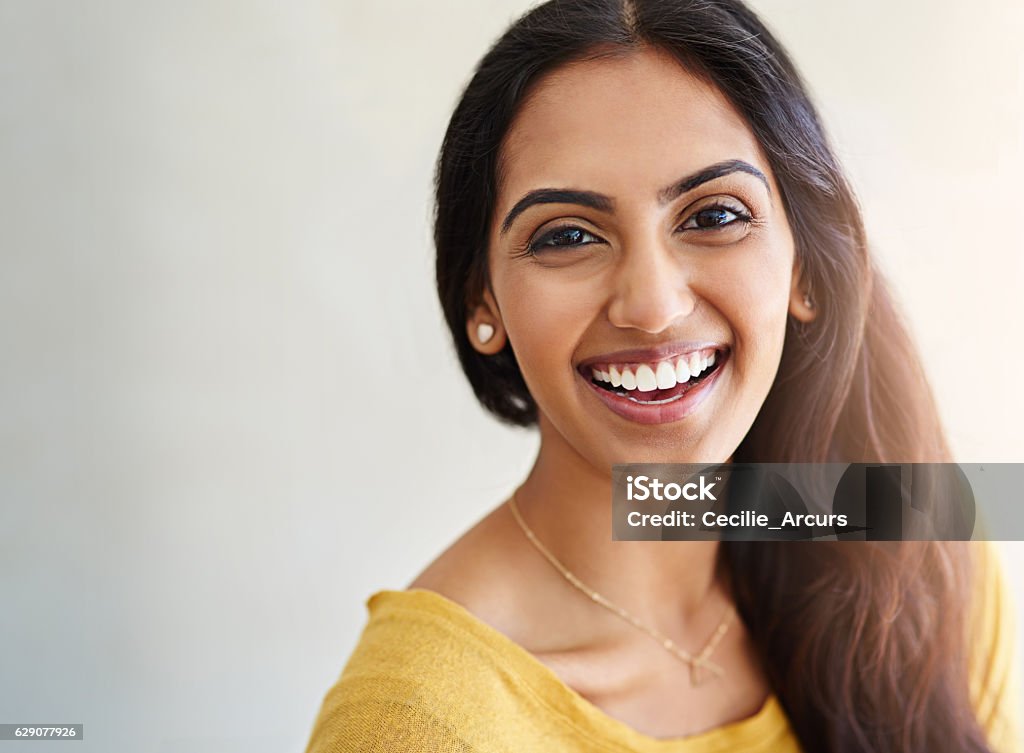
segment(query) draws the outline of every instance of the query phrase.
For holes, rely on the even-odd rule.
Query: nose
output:
[[[608,312],[609,321],[617,327],[638,329],[650,333],[658,333],[671,326],[673,322],[690,314],[697,305],[697,297],[691,287],[691,271],[686,269],[678,250],[672,248],[670,243],[655,238],[633,243],[622,252],[614,272],[614,289]]]

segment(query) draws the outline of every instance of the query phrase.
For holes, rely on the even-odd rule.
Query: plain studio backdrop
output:
[[[432,284],[431,176],[446,121],[477,59],[527,2],[466,0],[420,3],[220,1],[0,1],[0,503],[0,723],[85,723],[84,751],[302,753],[324,692],[335,681],[365,622],[365,598],[378,588],[403,588],[425,564],[508,493],[526,473],[538,445],[535,433],[503,427],[476,404],[456,362]],[[1013,0],[982,2],[762,0],[754,4],[789,48],[810,85],[862,202],[871,239],[920,344],[959,461],[1021,461],[1024,228],[1019,219],[1024,156],[1024,6]],[[1002,548],[1018,593],[1024,590],[1019,544]],[[7,743],[2,750],[64,750],[63,743]]]

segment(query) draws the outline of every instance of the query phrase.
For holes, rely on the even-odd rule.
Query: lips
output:
[[[693,411],[709,394],[729,360],[730,350],[724,346],[692,349],[687,352],[644,362],[610,362],[599,359],[589,359],[578,367],[578,371],[595,395],[614,412],[632,421],[645,424],[664,423],[679,420]],[[623,353],[631,354],[636,352],[622,351],[611,355],[620,359]]]
[[[621,350],[590,357],[582,360],[577,364],[577,368],[583,369],[598,364],[625,364],[654,363],[679,357],[703,350],[712,349],[723,351],[729,349],[724,343],[713,341],[675,341],[652,347]]]

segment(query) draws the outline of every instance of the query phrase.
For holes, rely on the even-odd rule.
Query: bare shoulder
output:
[[[597,621],[593,620],[592,604],[572,598],[575,594],[531,545],[515,521],[508,506],[503,503],[487,514],[433,560],[407,587],[431,590],[466,608],[473,615],[522,647],[550,669],[567,685],[586,695],[596,693],[615,681],[615,674],[606,670],[595,672],[595,645],[599,632],[594,630]]]
[[[499,505],[478,521],[443,551],[417,575],[407,588],[420,588],[433,591],[467,607],[472,604],[474,613],[485,608],[488,602],[488,592],[504,590],[501,580],[507,569],[507,563],[511,548],[507,533],[501,523],[504,505]]]
[[[502,503],[488,513],[434,559],[407,587],[434,591],[464,607],[475,616],[496,629],[537,656],[561,655],[579,649],[580,627],[562,619],[556,628],[548,617],[565,611],[567,599],[573,592],[529,543],[516,523],[507,505]]]

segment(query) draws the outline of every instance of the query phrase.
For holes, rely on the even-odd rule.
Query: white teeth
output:
[[[636,377],[637,389],[642,392],[647,392],[655,390],[658,386],[654,371],[647,364],[642,364],[637,368]]]
[[[716,362],[716,353],[713,349],[709,351],[695,352],[678,357],[675,361],[662,361],[655,364],[640,364],[632,368],[624,366],[621,371],[615,365],[609,365],[604,368],[591,368],[593,379],[625,390],[638,390],[642,392],[648,392],[658,389],[670,389],[677,384],[685,383],[711,368]]]
[[[680,357],[677,362],[676,367],[676,379],[677,383],[683,383],[688,381],[691,375],[689,369],[687,357]]]
[[[676,386],[676,374],[675,370],[670,362],[664,361],[659,363],[655,375],[658,389],[668,389]]]
[[[702,360],[698,352],[692,352],[689,357],[688,363],[691,376],[695,376],[699,374],[702,369]]]

